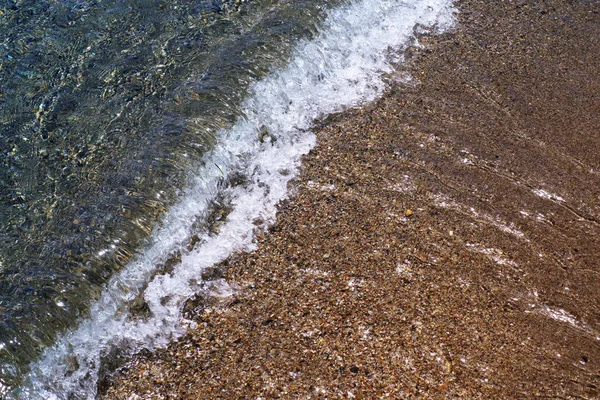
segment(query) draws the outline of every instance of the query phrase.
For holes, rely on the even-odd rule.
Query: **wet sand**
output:
[[[281,205],[276,224],[259,239],[256,252],[232,256],[223,266],[225,279],[239,291],[231,298],[190,301],[186,313],[197,325],[167,349],[136,357],[103,384],[106,399],[310,398],[600,398],[600,86],[600,3],[595,1],[459,1],[458,29],[438,37],[422,35],[423,48],[409,50],[406,64],[391,77],[388,93],[374,104],[330,117],[317,126],[318,146],[305,158],[300,178],[293,184],[293,197]]]

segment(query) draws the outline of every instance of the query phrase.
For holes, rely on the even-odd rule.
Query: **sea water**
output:
[[[0,150],[2,154],[0,197],[0,393],[7,398],[39,399],[95,398],[98,380],[112,357],[164,346],[185,331],[181,310],[187,298],[205,293],[228,295],[232,290],[224,280],[207,278],[204,272],[237,251],[252,251],[254,234],[273,222],[277,203],[288,196],[287,184],[297,173],[301,157],[316,144],[310,127],[316,119],[374,99],[384,91],[393,63],[402,62],[402,49],[417,44],[415,32],[441,32],[452,25],[452,2],[444,0],[403,1],[377,0],[313,2],[263,1],[250,2],[186,1],[97,1],[11,1],[0,5]]]

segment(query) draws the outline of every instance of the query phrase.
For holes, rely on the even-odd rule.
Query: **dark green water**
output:
[[[163,1],[149,0],[47,1],[0,1],[0,383],[7,387],[18,385],[28,366],[59,334],[87,314],[90,302],[97,298],[113,272],[120,270],[144,243],[165,210],[173,203],[186,182],[187,173],[214,144],[217,129],[229,126],[239,115],[238,107],[249,85],[284,62],[296,40],[312,36],[327,8],[341,1]]]

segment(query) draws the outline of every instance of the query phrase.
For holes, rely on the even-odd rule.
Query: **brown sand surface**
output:
[[[317,127],[318,145],[306,158],[292,198],[281,205],[276,224],[258,240],[258,251],[233,256],[223,265],[225,279],[239,291],[232,298],[191,301],[186,312],[197,322],[185,337],[163,350],[135,358],[110,379],[105,399],[319,398],[600,398],[600,4],[596,1],[458,1],[458,30],[438,37],[422,36],[424,48],[410,50],[404,70],[390,77],[390,90],[377,103],[327,118]],[[407,71],[414,77],[408,84],[399,79]]]

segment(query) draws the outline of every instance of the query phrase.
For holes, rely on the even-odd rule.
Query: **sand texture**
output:
[[[104,399],[374,398],[583,398],[600,398],[600,4],[595,1],[459,1],[458,28],[439,37],[421,36],[422,48],[409,50],[406,64],[390,77],[390,90],[374,104],[329,117],[317,125],[318,146],[306,157],[291,199],[281,204],[276,225],[259,238],[256,252],[232,256],[222,267],[225,279],[239,291],[231,298],[190,301],[186,314],[195,319],[196,327],[169,348],[134,358],[103,384]]]

